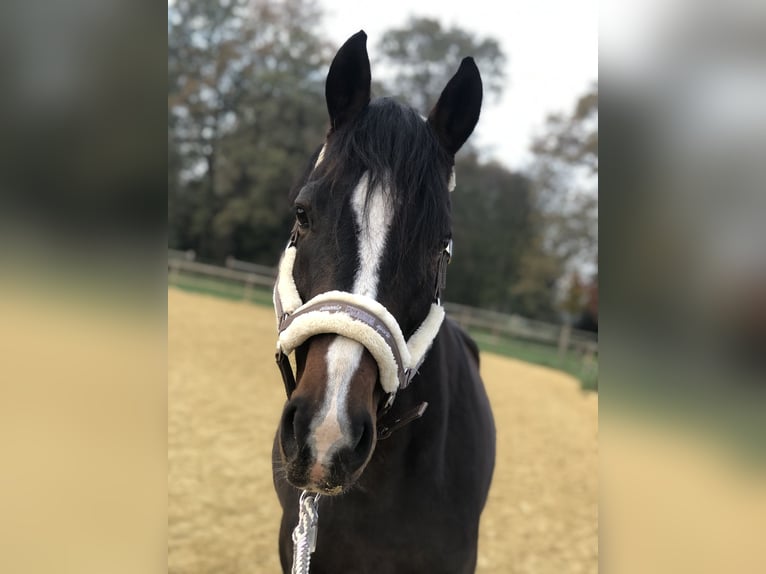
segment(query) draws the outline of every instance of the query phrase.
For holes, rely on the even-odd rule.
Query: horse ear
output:
[[[479,118],[483,93],[481,76],[473,58],[468,57],[463,59],[458,70],[445,87],[437,103],[429,114],[428,121],[435,131],[442,145],[453,156],[461,147],[471,134]]]
[[[332,128],[337,129],[354,118],[370,102],[370,88],[371,80],[370,65],[366,45],[367,34],[363,31],[359,31],[348,39],[339,50],[333,60],[327,77],[325,89],[326,100]]]

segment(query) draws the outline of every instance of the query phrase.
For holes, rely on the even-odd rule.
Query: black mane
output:
[[[364,173],[368,172],[370,189],[375,189],[380,184],[392,197],[395,212],[387,251],[397,256],[396,266],[425,270],[432,264],[440,246],[451,230],[448,184],[452,161],[440,145],[434,132],[416,111],[390,98],[380,98],[373,101],[347,126],[330,134],[324,159],[312,177],[312,182],[329,191],[332,203],[340,207]]]

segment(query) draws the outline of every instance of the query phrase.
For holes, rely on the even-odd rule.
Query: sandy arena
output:
[[[280,573],[277,544],[280,509],[271,484],[271,444],[285,398],[283,386],[273,360],[275,329],[273,312],[267,308],[169,289],[168,296],[168,524],[168,569],[171,574]],[[482,354],[482,373],[492,403],[497,427],[497,461],[490,498],[482,518],[477,574],[539,574],[596,573],[598,569],[598,395],[582,393],[576,380],[556,371],[489,354]]]

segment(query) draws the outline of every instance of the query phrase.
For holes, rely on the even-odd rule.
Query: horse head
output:
[[[364,32],[358,32],[342,46],[332,62],[326,81],[326,100],[331,125],[323,145],[315,152],[301,181],[291,193],[295,217],[290,243],[282,260],[274,298],[281,324],[280,344],[295,352],[295,385],[283,410],[277,438],[282,467],[290,484],[298,488],[328,494],[342,493],[357,481],[375,451],[379,414],[413,373],[416,354],[424,355],[444,316],[438,304],[440,265],[451,235],[449,191],[453,181],[454,155],[472,132],[479,117],[482,95],[481,77],[472,59],[465,58],[427,118],[390,98],[370,99],[371,74]]]

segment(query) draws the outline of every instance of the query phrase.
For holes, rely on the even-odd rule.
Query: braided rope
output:
[[[292,570],[292,574],[309,574],[310,558],[315,549],[316,543],[318,516],[318,512],[317,508],[320,495],[303,491],[300,496],[299,503],[299,521],[292,533],[292,538],[294,546]]]

